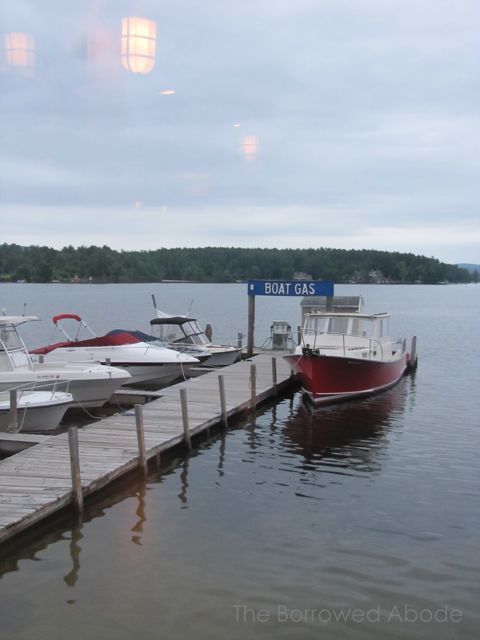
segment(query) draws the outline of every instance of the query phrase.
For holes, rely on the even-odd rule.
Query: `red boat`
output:
[[[293,354],[284,356],[293,371],[297,376],[305,392],[315,404],[324,404],[372,394],[387,389],[399,381],[413,363],[412,355],[407,352],[405,339],[393,341],[389,335],[389,314],[385,313],[378,314],[325,312],[314,312],[306,314],[301,343]]]

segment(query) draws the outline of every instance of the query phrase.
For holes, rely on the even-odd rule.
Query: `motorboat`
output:
[[[57,362],[62,360],[79,363],[98,363],[127,370],[131,377],[123,385],[135,385],[142,384],[159,386],[169,384],[178,379],[187,377],[189,370],[200,362],[193,357],[153,343],[147,343],[134,336],[131,332],[115,332],[98,337],[82,318],[76,314],[61,314],[53,317],[53,322],[68,340],[30,350],[30,354],[38,357],[43,356],[45,362]],[[75,336],[71,337],[64,327],[64,322],[71,320],[78,323]],[[79,339],[82,331],[86,332],[92,337],[85,339]]]
[[[52,431],[58,427],[67,410],[72,406],[73,396],[66,391],[59,390],[59,384],[64,384],[63,380],[47,388],[40,384],[35,384],[25,387],[19,386],[0,391],[0,432],[13,431],[31,432]],[[11,391],[15,391],[16,409],[15,413],[16,421],[12,423],[11,396]]]
[[[414,363],[414,354],[407,352],[406,339],[393,340],[389,334],[390,313],[371,314],[360,312],[313,311],[306,314],[301,334],[301,341],[293,353],[284,356],[292,371],[297,376],[304,391],[315,404],[323,404],[365,396],[384,390],[396,384]]]
[[[229,345],[217,344],[211,342],[204,331],[200,327],[196,319],[185,315],[175,315],[166,313],[159,310],[156,305],[155,297],[152,297],[157,316],[149,322],[156,338],[171,348],[185,353],[201,353],[208,357],[201,363],[208,367],[218,367],[231,365],[241,359],[242,348]]]
[[[130,380],[131,376],[126,370],[93,362],[84,364],[64,361],[45,361],[44,356],[31,356],[17,328],[24,323],[38,321],[36,316],[0,316],[0,391],[4,391],[18,385],[24,389],[29,385],[35,385],[42,384],[44,390],[47,385],[54,385],[60,380],[68,381],[69,391],[73,397],[72,407],[100,407],[107,402],[115,390]]]
[[[166,348],[170,348],[166,343],[154,335],[146,333],[140,330],[120,329],[115,329],[108,332],[106,335],[109,336],[125,333],[129,334],[141,341],[154,345]],[[193,346],[186,346],[183,350],[182,348],[174,349],[175,351],[179,351],[183,353],[187,353],[197,359],[201,365],[203,363],[210,357],[210,353],[203,349],[192,345]]]

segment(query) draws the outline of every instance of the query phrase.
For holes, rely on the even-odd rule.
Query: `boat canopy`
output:
[[[113,335],[107,335],[79,341],[68,341],[60,342],[30,350],[30,353],[38,355],[47,354],[55,349],[76,347],[104,347],[119,346],[127,344],[133,344],[140,343],[140,340],[130,333],[124,332]]]
[[[175,324],[180,325],[184,324],[188,322],[196,322],[197,319],[184,316],[169,316],[165,317],[153,318],[150,322],[151,325],[164,325]]]
[[[158,339],[169,344],[174,345],[183,344],[199,346],[203,346],[209,343],[204,331],[200,328],[195,318],[184,316],[162,316],[162,317],[151,319],[150,324],[158,330]]]
[[[149,334],[143,332],[139,330],[115,329],[110,331],[105,335],[109,336],[113,336],[121,334],[129,334],[136,338],[142,342],[150,342],[157,341],[158,338]]]

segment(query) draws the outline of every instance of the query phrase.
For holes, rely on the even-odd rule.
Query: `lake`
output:
[[[93,637],[103,639],[212,638],[474,638],[480,636],[480,470],[480,285],[435,286],[339,285],[337,295],[363,295],[367,311],[391,311],[393,336],[418,336],[419,369],[391,390],[368,399],[311,411],[297,391],[281,397],[277,403],[261,407],[254,419],[238,420],[229,430],[197,443],[190,456],[176,450],[145,481],[131,477],[88,504],[82,524],[67,514],[13,548],[0,561],[1,640]],[[188,312],[213,328],[214,339],[236,341],[237,332],[247,333],[246,284],[184,284],[144,285],[60,285],[0,284],[0,306],[9,314],[29,313],[43,318],[21,332],[31,348],[55,340],[51,315],[78,312],[99,334],[115,327],[147,329],[154,312],[149,294],[155,293],[159,308],[178,313]],[[287,320],[295,330],[300,321],[299,298],[256,298],[256,345],[268,340],[272,320]]]

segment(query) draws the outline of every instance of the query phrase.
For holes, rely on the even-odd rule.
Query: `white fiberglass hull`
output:
[[[142,384],[155,385],[167,385],[180,378],[185,378],[192,367],[199,363],[197,362],[184,364],[178,363],[150,365],[134,364],[124,364],[120,365],[130,373],[131,377],[125,384],[125,386]]]
[[[18,400],[17,411],[17,419],[18,431],[25,432],[32,432],[51,431],[56,429],[73,400],[72,395],[68,393],[43,391],[26,391],[22,392]],[[8,392],[2,392],[0,395],[0,432],[8,431],[11,420],[10,401]]]
[[[210,352],[210,356],[203,364],[208,367],[220,367],[232,365],[241,358],[241,349],[233,347],[223,347],[214,345],[205,348]]]
[[[15,386],[35,385],[44,389],[60,382],[61,388],[68,388],[68,392],[72,394],[73,400],[71,407],[98,407],[103,406],[117,389],[130,380],[130,374],[122,369],[96,364],[86,364],[59,362],[38,363],[33,359],[33,370],[27,369],[17,369],[12,372],[0,373],[0,392]]]
[[[190,368],[198,364],[198,360],[191,356],[168,349],[143,343],[134,343],[117,346],[99,347],[77,347],[71,346],[55,349],[44,355],[45,362],[50,363],[62,360],[77,363],[95,363],[108,364],[116,368],[120,368],[128,372],[132,376],[121,385],[129,385],[142,383],[155,384],[168,384],[178,378],[185,376]]]

